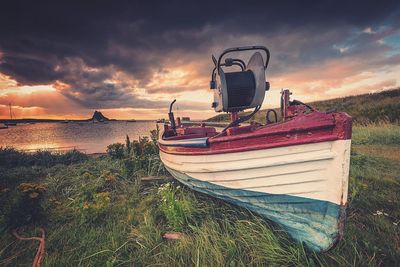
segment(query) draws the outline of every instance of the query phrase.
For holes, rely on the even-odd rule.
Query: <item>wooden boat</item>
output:
[[[231,112],[231,123],[219,133],[216,128],[203,125],[199,127],[185,127],[180,124],[179,118],[175,122],[171,103],[169,116],[171,124],[166,124],[159,140],[160,156],[168,171],[178,180],[192,189],[249,209],[276,223],[288,232],[293,239],[304,244],[308,249],[318,252],[326,251],[333,247],[342,236],[344,225],[347,200],[352,121],[346,113],[320,112],[297,100],[290,101],[290,90],[283,90],[281,97],[281,121],[278,121],[276,111],[267,110],[267,124],[252,123],[248,125],[239,125],[259,110],[269,84],[265,80],[265,73],[269,60],[269,51],[264,46],[234,48],[225,50],[217,60],[213,57],[215,65],[212,76],[211,87],[214,92],[214,107],[216,111]],[[265,53],[265,65],[260,63],[260,58],[264,60],[259,51],[254,54],[247,65],[240,59],[227,58],[223,64],[220,59],[228,53],[262,49]],[[238,111],[255,107],[254,111],[248,116],[238,117]],[[241,71],[226,72],[234,63],[240,64]],[[270,115],[275,115],[275,120],[271,122]]]
[[[4,124],[5,125],[0,125],[0,129],[8,129],[8,126]]]

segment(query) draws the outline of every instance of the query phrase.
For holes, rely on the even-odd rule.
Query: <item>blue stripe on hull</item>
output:
[[[317,252],[325,251],[332,247],[337,240],[342,229],[339,229],[340,219],[344,214],[345,208],[330,202],[294,196],[278,194],[271,194],[240,189],[233,189],[198,180],[178,171],[167,168],[172,175],[178,180],[192,189],[226,201],[239,206],[247,208],[280,225],[296,240],[303,243],[310,249]]]

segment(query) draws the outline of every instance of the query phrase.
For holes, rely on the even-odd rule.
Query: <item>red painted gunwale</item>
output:
[[[299,115],[288,121],[262,126],[257,125],[236,127],[227,131],[227,134],[220,136],[216,135],[208,139],[209,147],[179,147],[159,145],[160,150],[168,154],[189,155],[206,155],[226,153],[233,153],[287,146],[330,141],[351,139],[351,127],[352,121],[350,116],[345,113],[334,113],[315,112],[305,115]],[[164,140],[178,140],[204,137],[206,135],[196,134],[190,135],[180,135],[170,138],[164,138]]]

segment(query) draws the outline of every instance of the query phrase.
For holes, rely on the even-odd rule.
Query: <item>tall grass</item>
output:
[[[360,145],[370,144],[385,145],[400,145],[400,125],[396,125],[387,123],[369,123],[364,125],[355,125],[353,128],[353,135],[352,139],[353,144]]]
[[[27,221],[17,229],[26,236],[37,234],[37,226],[44,226],[46,233],[46,253],[43,266],[267,266],[398,266],[400,257],[400,232],[398,226],[400,222],[400,202],[399,187],[400,159],[386,160],[378,155],[365,155],[353,150],[351,160],[348,218],[343,240],[332,250],[324,254],[316,254],[305,250],[302,245],[295,242],[277,226],[246,210],[192,191],[176,182],[165,184],[160,187],[141,183],[140,178],[146,175],[167,175],[159,160],[157,148],[152,140],[141,140],[122,144],[122,154],[112,152],[100,158],[89,158],[72,164],[66,163],[30,165],[21,164],[5,168],[0,181],[0,205],[9,208],[0,210],[0,265],[30,265],[37,246],[33,243],[16,241],[9,231],[17,226],[5,218],[12,216],[8,211],[16,208],[15,203],[34,205],[42,209],[41,219]],[[363,127],[354,127],[354,142],[362,143],[365,139],[370,143],[399,144],[396,136],[399,128],[389,126],[370,131],[366,139]],[[21,183],[42,184],[46,189],[39,198],[29,204],[31,191],[23,192],[18,189]],[[164,239],[163,234],[170,231],[178,231],[182,234],[179,240]],[[8,161],[0,156],[0,161]],[[25,198],[19,198],[20,194],[24,194]]]

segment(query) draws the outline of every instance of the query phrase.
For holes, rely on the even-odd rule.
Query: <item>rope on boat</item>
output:
[[[19,235],[15,228],[12,232],[15,237],[19,240],[27,241],[28,240],[36,240],[40,242],[38,249],[33,262],[32,265],[32,267],[40,267],[42,262],[45,250],[45,232],[43,228],[40,228],[41,233],[41,237],[23,237]]]

